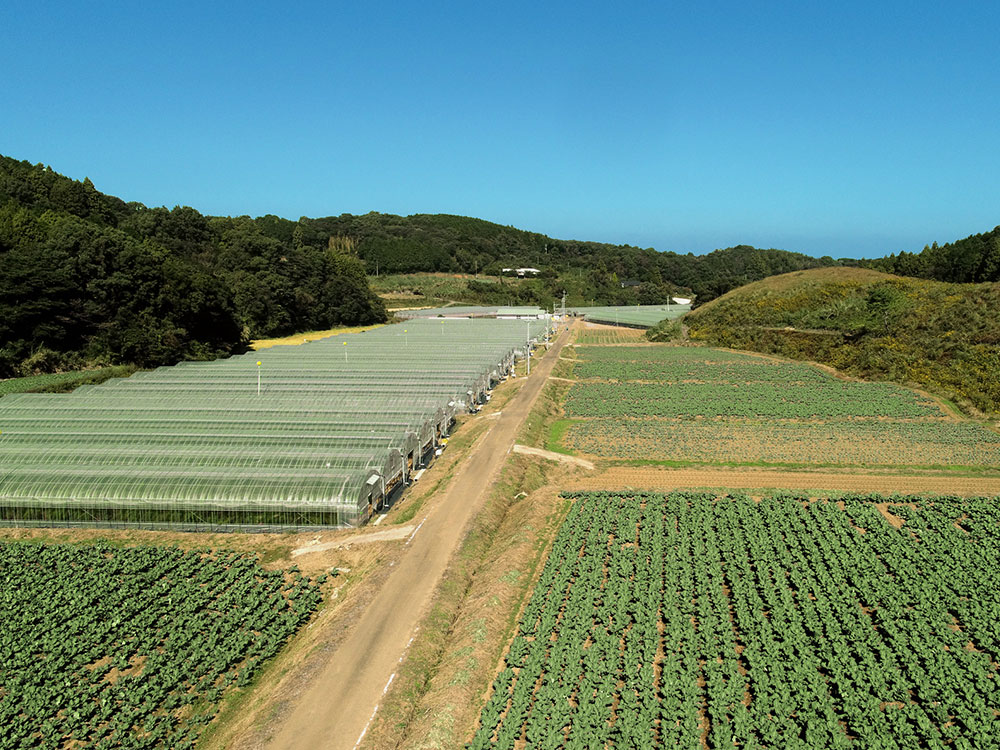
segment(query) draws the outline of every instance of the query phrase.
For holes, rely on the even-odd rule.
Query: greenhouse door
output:
[[[376,489],[380,480],[380,476],[370,476],[366,483],[367,487],[368,509],[367,517],[370,519],[374,514],[376,507],[374,500]]]

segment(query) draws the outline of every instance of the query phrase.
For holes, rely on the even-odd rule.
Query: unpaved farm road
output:
[[[392,680],[424,614],[428,611],[436,587],[464,535],[470,520],[482,507],[523,423],[548,377],[568,336],[564,331],[547,353],[534,362],[531,375],[470,452],[456,475],[425,514],[415,519],[416,527],[406,543],[407,548],[398,565],[324,668],[296,702],[294,710],[280,722],[268,747],[272,750],[352,750],[358,746]]]

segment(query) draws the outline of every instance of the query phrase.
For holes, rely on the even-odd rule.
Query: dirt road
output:
[[[269,747],[273,750],[352,750],[358,746],[392,680],[421,619],[429,609],[436,586],[465,533],[469,521],[482,506],[522,424],[540,392],[568,337],[563,332],[548,352],[533,363],[532,374],[464,460],[457,474],[426,514],[415,519],[416,527],[406,543],[408,548],[378,594],[317,678],[303,693],[291,714],[281,719]]]
[[[855,492],[960,495],[1000,495],[1000,478],[983,477],[916,475],[804,472],[745,469],[673,469],[650,467],[618,467],[598,474],[575,478],[566,483],[565,490],[589,490],[635,488],[650,489],[697,488],[767,489],[810,489]]]

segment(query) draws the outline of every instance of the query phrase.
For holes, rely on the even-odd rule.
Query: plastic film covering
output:
[[[652,327],[664,320],[678,318],[692,309],[690,305],[671,304],[664,305],[620,306],[592,307],[579,307],[567,308],[567,312],[574,315],[583,317],[588,321],[642,328]]]
[[[539,307],[519,306],[448,306],[446,307],[417,309],[413,310],[401,310],[393,312],[397,317],[407,319],[432,318],[544,318],[547,312]]]
[[[509,320],[480,318],[448,321],[414,320],[353,335],[337,336],[294,347],[277,347],[213,362],[186,362],[79,389],[72,394],[17,394],[0,398],[0,522],[28,525],[110,525],[218,530],[361,525],[433,455],[457,414],[477,408],[530,345],[548,334],[545,319]]]

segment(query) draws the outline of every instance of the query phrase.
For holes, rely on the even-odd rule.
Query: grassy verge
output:
[[[568,455],[576,455],[575,451],[567,447],[563,442],[567,432],[574,425],[575,420],[567,418],[562,418],[550,423],[544,447],[547,450]]]
[[[549,381],[543,388],[531,412],[527,418],[518,438],[519,443],[533,447],[544,448],[549,434],[550,426],[558,420],[562,419],[564,415],[562,404],[572,384],[561,381]]]
[[[574,378],[573,377],[575,362],[569,360],[561,357],[554,367],[551,373],[551,377],[570,379]]]

